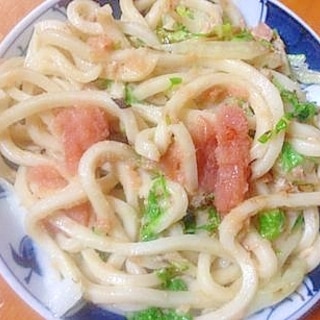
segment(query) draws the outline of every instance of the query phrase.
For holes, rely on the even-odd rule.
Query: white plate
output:
[[[46,304],[47,299],[45,287],[39,261],[41,254],[26,235],[23,229],[23,212],[14,196],[10,187],[4,181],[0,181],[0,272],[19,295],[46,319],[54,318]],[[272,27],[277,29],[286,44],[288,53],[302,53],[306,55],[308,63],[311,69],[320,71],[320,43],[316,34],[300,19],[281,4],[274,0],[235,0],[237,4],[243,13],[248,25],[255,25],[259,22],[264,21]],[[316,303],[320,298],[320,266],[306,277],[298,291],[280,303],[257,313],[248,319],[252,320],[291,320],[298,319],[307,313]],[[68,0],[50,0],[44,2],[16,26],[0,46],[0,56],[5,57],[24,54],[33,30],[33,24],[37,21],[50,18],[65,19],[65,10]],[[62,318],[70,320],[98,320],[109,319],[119,320],[124,318],[117,315],[112,314],[92,304],[87,304],[72,315]],[[309,93],[309,97],[314,100],[320,101],[320,86],[310,84],[306,89]],[[117,16],[119,14],[116,0],[110,0]],[[106,3],[106,0],[101,0],[100,3]]]

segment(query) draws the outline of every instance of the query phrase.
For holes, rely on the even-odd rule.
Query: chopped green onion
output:
[[[267,143],[271,138],[273,134],[273,130],[270,130],[266,132],[259,137],[258,140],[261,143]]]
[[[171,86],[171,87],[181,84],[183,80],[181,77],[172,77],[168,80],[170,80]]]
[[[287,129],[290,122],[290,115],[286,114],[284,116],[280,118],[280,119],[276,124],[272,130],[267,131],[258,138],[258,141],[261,143],[265,143],[269,141],[273,136],[278,134],[282,131],[286,130]]]
[[[281,118],[277,123],[275,127],[275,132],[276,134],[282,131],[287,129],[288,125],[288,120],[285,115],[284,117]]]

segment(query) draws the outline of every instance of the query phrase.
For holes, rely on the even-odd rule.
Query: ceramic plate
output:
[[[46,319],[57,319],[47,306],[48,296],[45,287],[45,283],[39,261],[41,261],[41,253],[25,233],[23,227],[23,217],[24,213],[13,193],[11,187],[0,179],[0,272],[19,295]],[[248,24],[253,26],[262,21],[277,29],[286,45],[288,53],[301,53],[306,55],[308,64],[311,69],[320,71],[320,43],[316,34],[300,19],[281,4],[274,0],[235,0]],[[320,266],[305,278],[300,288],[293,294],[280,303],[265,309],[251,316],[249,320],[295,320],[306,314],[316,303],[320,298]],[[0,46],[0,56],[5,57],[25,54],[33,29],[33,24],[37,21],[50,18],[65,20],[66,7],[70,0],[50,0],[44,2],[16,26]],[[121,316],[113,314],[90,303],[83,305],[71,314],[65,316],[62,320],[105,320],[123,320]],[[320,86],[311,84],[304,88],[308,93],[310,99],[320,101]],[[115,16],[119,16],[118,0],[110,0]],[[50,299],[55,299],[54,293],[50,292]],[[100,0],[100,4],[106,4],[107,0]]]

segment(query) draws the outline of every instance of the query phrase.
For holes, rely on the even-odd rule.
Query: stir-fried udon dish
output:
[[[55,306],[54,311],[60,316],[82,300],[115,309],[130,320],[171,319],[183,320],[242,319],[258,310],[283,300],[299,287],[307,273],[320,263],[319,217],[320,195],[320,121],[317,104],[307,101],[279,34],[263,23],[249,29],[236,6],[229,0],[120,0],[121,18],[115,20],[110,4],[102,6],[92,0],[74,0],[67,6],[67,21],[45,20],[36,24],[25,56],[2,60],[0,66],[0,175],[12,184],[21,204],[25,209],[24,224],[26,232],[45,253],[51,267],[59,275],[57,281],[69,281],[71,289],[60,293],[78,298],[61,308]]]

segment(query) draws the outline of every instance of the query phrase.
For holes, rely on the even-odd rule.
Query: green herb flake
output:
[[[286,141],[283,145],[282,150],[280,156],[280,161],[282,169],[286,172],[290,172],[291,170],[304,162],[305,158],[304,156],[299,153],[294,149],[292,145],[287,142]]]
[[[150,308],[143,310],[131,313],[127,315],[127,319],[130,320],[192,320],[193,318],[190,314],[179,312],[173,309],[163,309],[155,307],[150,307]]]
[[[280,209],[276,208],[276,209],[267,210],[263,211],[258,214],[258,230],[261,236],[271,241],[277,239],[284,229],[286,219],[284,211]]]

